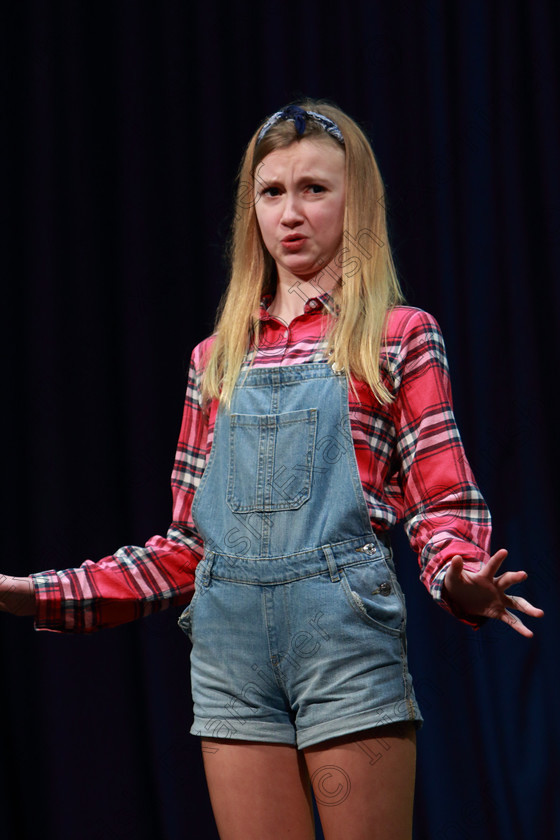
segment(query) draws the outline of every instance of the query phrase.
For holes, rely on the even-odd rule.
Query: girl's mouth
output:
[[[282,241],[282,246],[289,251],[293,252],[299,250],[304,244],[307,238],[307,237],[300,235],[295,234],[285,237]]]

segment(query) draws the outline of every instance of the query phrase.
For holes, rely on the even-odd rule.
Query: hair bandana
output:
[[[337,125],[332,120],[325,116],[314,111],[307,111],[296,105],[290,105],[277,112],[267,119],[258,134],[256,144],[258,145],[271,128],[281,120],[290,121],[294,122],[296,131],[299,136],[304,134],[306,127],[307,119],[311,119],[321,125],[325,131],[335,138],[339,143],[344,144],[344,139],[342,133]]]

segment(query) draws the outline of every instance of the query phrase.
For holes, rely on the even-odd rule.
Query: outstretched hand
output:
[[[525,580],[528,576],[525,571],[507,572],[497,576],[495,575],[508,553],[504,548],[495,553],[481,570],[475,573],[464,569],[463,558],[456,554],[452,559],[444,580],[444,589],[451,602],[466,614],[500,619],[522,635],[529,638],[533,636],[533,632],[518,617],[509,611],[513,609],[537,618],[543,615],[543,610],[535,607],[522,597],[506,595],[506,589],[517,583]]]
[[[35,597],[33,584],[31,578],[27,577],[19,577],[7,576],[0,574],[0,611],[8,612],[17,615],[33,615],[35,612]]]

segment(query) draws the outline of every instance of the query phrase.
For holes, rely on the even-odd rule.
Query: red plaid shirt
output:
[[[422,310],[401,306],[389,314],[387,342],[380,362],[385,383],[397,398],[389,406],[381,406],[367,386],[353,379],[358,398],[349,390],[350,420],[358,467],[373,529],[382,533],[402,520],[413,549],[418,553],[421,579],[437,602],[448,608],[440,591],[451,556],[461,553],[468,569],[478,571],[489,555],[490,516],[466,459],[453,414],[447,362],[440,329],[434,318]],[[200,384],[211,336],[195,348],[191,360],[182,424],[172,476],[173,520],[166,536],[154,536],[143,547],[127,546],[98,562],[86,561],[80,568],[32,574],[37,600],[35,628],[64,632],[87,632],[137,619],[171,605],[186,605],[192,596],[195,567],[203,555],[203,544],[191,516],[192,501],[209,457],[218,401],[202,405]],[[255,367],[319,362],[324,360],[324,320],[332,317],[332,298],[326,294],[306,301],[304,313],[286,325],[266,312],[271,299],[264,299],[260,314],[262,334],[253,363]]]

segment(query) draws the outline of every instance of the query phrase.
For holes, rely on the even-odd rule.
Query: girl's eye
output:
[[[263,195],[273,197],[279,195],[279,188],[277,187],[270,187],[263,189],[262,194]]]
[[[325,189],[322,185],[316,184],[311,184],[309,187],[310,191],[314,194],[318,194],[325,191]]]

